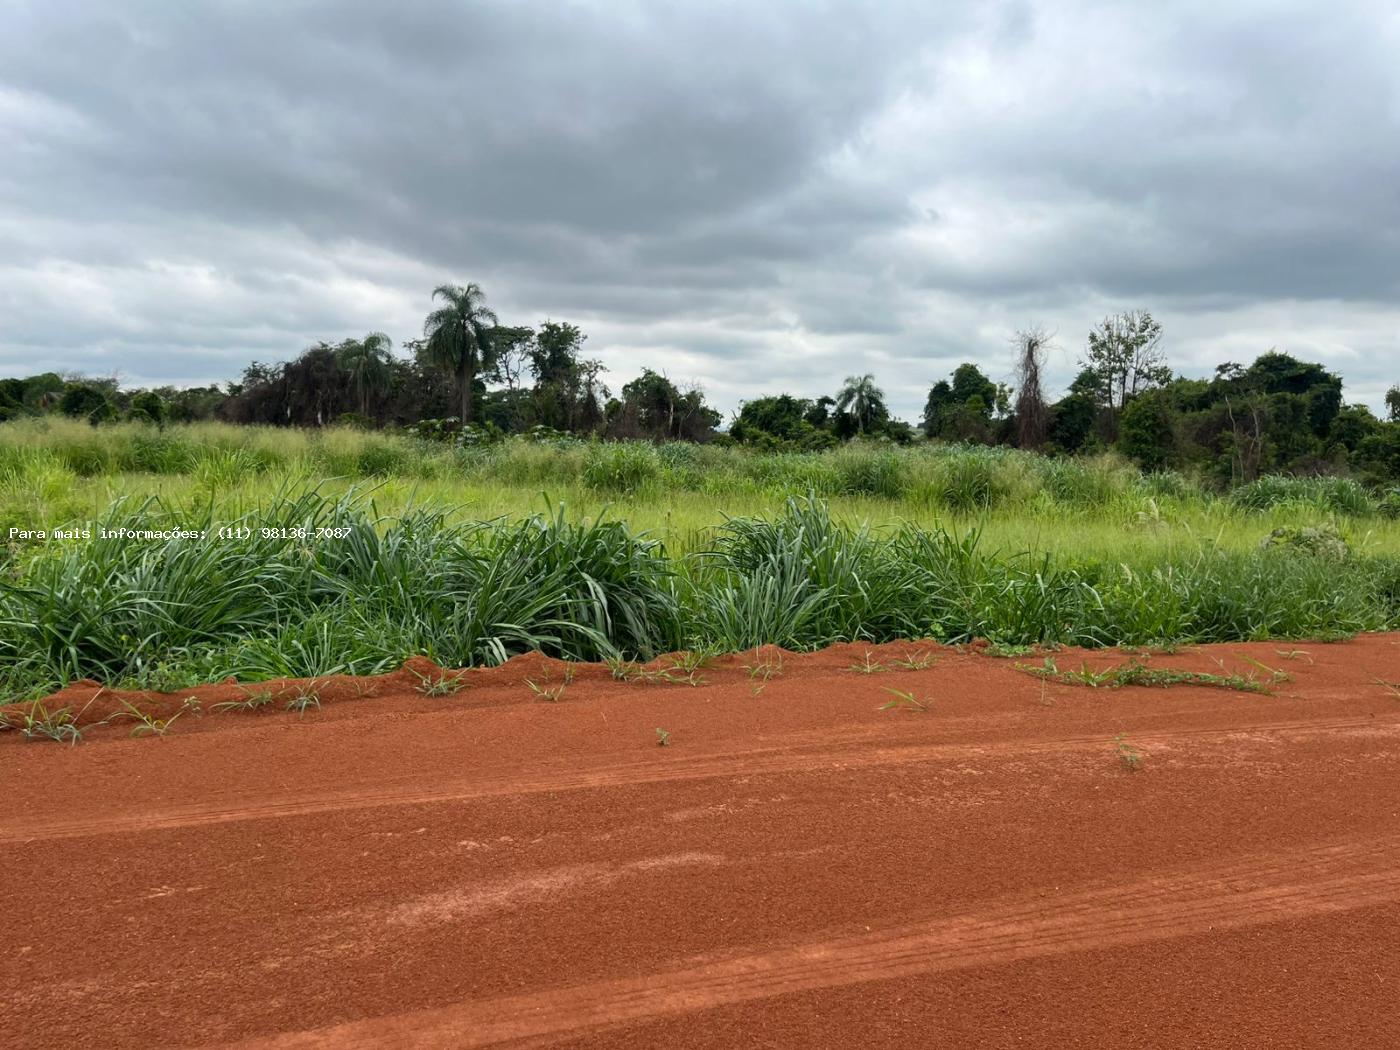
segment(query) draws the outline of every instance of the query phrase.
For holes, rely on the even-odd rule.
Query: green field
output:
[[[673,554],[702,549],[724,517],[769,514],[788,496],[817,495],[842,522],[981,529],[984,548],[1111,560],[1158,556],[1212,545],[1234,550],[1252,549],[1274,527],[1335,521],[1358,551],[1400,556],[1400,519],[1382,514],[1381,501],[1350,479],[1267,478],[1231,496],[1214,494],[1186,477],[1168,473],[1145,476],[1115,458],[1055,460],[1003,448],[937,445],[906,449],[852,446],[828,453],[774,454],[681,444],[657,446],[572,440],[540,444],[521,439],[461,450],[383,433],[336,429],[322,431],[201,424],[164,429],[131,424],[101,427],[53,418],[0,424],[0,528],[45,526],[97,517],[119,498],[159,497],[171,509],[203,507],[212,499],[222,513],[237,514],[256,507],[271,492],[314,484],[329,495],[369,491],[380,513],[397,514],[410,507],[444,508],[453,521],[517,517],[564,505],[571,517],[593,517],[602,511],[664,541]]]
[[[0,526],[9,539],[0,591],[0,684],[23,697],[80,677],[171,688],[232,674],[243,678],[379,671],[419,652],[451,666],[492,662],[535,646],[567,658],[631,658],[684,648],[740,649],[767,641],[804,649],[846,639],[990,637],[1000,643],[1161,644],[1242,638],[1327,636],[1395,625],[1400,607],[1400,523],[1387,514],[1392,502],[1346,479],[1266,478],[1234,493],[1216,493],[1179,474],[1143,475],[1113,459],[1055,460],[1004,449],[958,446],[851,446],[823,454],[769,454],[708,446],[514,440],[462,449],[377,432],[125,424],[102,427],[47,419],[0,424]],[[237,522],[253,534],[237,541],[39,539],[9,530],[182,527],[210,531]],[[1334,528],[1351,551],[1259,548],[1273,529]],[[282,534],[308,526],[332,529],[327,539]]]

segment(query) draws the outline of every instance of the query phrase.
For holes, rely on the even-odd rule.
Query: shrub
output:
[[[834,454],[833,461],[838,479],[839,490],[841,494],[874,496],[889,499],[897,499],[904,493],[906,486],[902,457],[893,451],[868,448],[849,448]]]
[[[1121,490],[1116,478],[1108,469],[1090,466],[1074,460],[1055,459],[1046,462],[1043,475],[1043,486],[1059,504],[1076,507],[1100,507],[1112,502]]]
[[[1335,477],[1296,477],[1281,475],[1264,476],[1231,492],[1230,499],[1238,506],[1253,510],[1263,510],[1282,505],[1295,504],[1312,506],[1320,509],[1359,517],[1377,513],[1377,505],[1362,485],[1352,479]]]
[[[634,494],[656,483],[662,474],[660,464],[652,446],[638,442],[597,443],[588,450],[583,472],[583,479],[590,487],[606,492]]]
[[[1304,554],[1343,559],[1350,555],[1350,547],[1334,525],[1326,524],[1320,526],[1300,527],[1280,527],[1273,530],[1261,543],[1263,549],[1280,549]]]
[[[950,455],[944,459],[932,487],[932,493],[939,504],[956,513],[970,513],[988,509],[999,503],[1004,493],[992,462],[987,456],[971,453]]]

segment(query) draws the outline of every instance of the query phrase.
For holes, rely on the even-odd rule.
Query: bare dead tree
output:
[[[1018,446],[1024,449],[1037,450],[1044,448],[1048,430],[1048,410],[1042,386],[1042,373],[1045,355],[1050,346],[1051,336],[1038,326],[1018,332],[1013,339],[1017,349],[1015,418]]]
[[[1231,452],[1232,481],[1236,484],[1252,482],[1258,478],[1263,451],[1263,428],[1258,407],[1251,401],[1246,404],[1250,415],[1246,423],[1237,419],[1229,397],[1225,399],[1226,412],[1232,429],[1233,445]]]
[[[578,362],[577,368],[579,403],[579,422],[584,430],[594,431],[603,423],[605,403],[610,395],[608,387],[601,381],[601,374],[609,369],[598,359],[583,359]]]

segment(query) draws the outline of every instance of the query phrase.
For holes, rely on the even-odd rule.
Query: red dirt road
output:
[[[203,714],[187,709],[165,738],[129,738],[130,722],[93,728],[76,748],[0,735],[0,887],[0,1045],[7,1047],[623,1047],[1400,1047],[1400,690],[1377,682],[1400,682],[1400,635],[1375,635],[1342,644],[1231,644],[1148,657],[1147,666],[1268,676],[1251,659],[1290,674],[1267,695],[1200,687],[1097,689],[1038,681],[1004,659],[914,643],[789,655],[767,680],[743,669],[774,654],[725,658],[700,671],[704,684],[616,683],[602,667],[582,667],[556,702],[544,702],[525,684],[560,685],[563,666],[533,656],[465,676],[461,692],[436,699],[417,692],[415,672],[322,684],[323,707],[299,718],[276,702],[255,713],[213,712],[215,702],[245,695],[232,685],[198,690]],[[1127,653],[1055,654],[1060,668],[1123,664]],[[175,711],[186,694],[131,698],[150,710]],[[55,702],[82,707],[98,690],[76,685]],[[84,715],[91,722],[120,706],[102,692]],[[927,669],[894,666],[909,653],[937,656]],[[903,690],[927,706],[880,708]],[[885,670],[857,673],[866,653]]]

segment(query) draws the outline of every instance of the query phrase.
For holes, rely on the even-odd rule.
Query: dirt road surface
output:
[[[767,650],[717,660],[685,681],[616,681],[605,667],[583,667],[566,683],[564,665],[533,656],[465,675],[457,693],[424,695],[439,673],[422,662],[383,678],[315,682],[320,709],[285,711],[294,685],[218,686],[166,696],[115,695],[81,683],[50,701],[96,722],[129,701],[160,716],[181,711],[166,736],[133,736],[130,718],[90,727],[78,746],[24,741],[18,729],[0,734],[0,1046],[32,1048],[566,1047],[570,1048],[911,1047],[1400,1047],[1400,686],[1400,635],[1372,635],[1346,643],[1218,645],[1142,657],[1148,667],[1254,678],[1268,693],[1187,684],[1110,689],[1040,679],[1016,664],[1042,665],[1042,654],[1010,658],[925,644],[849,645],[803,656]],[[1053,654],[1059,669],[1108,668],[1135,658],[1115,651]],[[256,710],[215,710],[266,690],[273,696]]]

